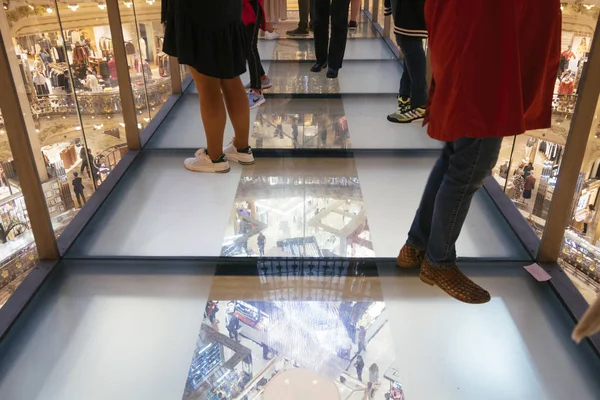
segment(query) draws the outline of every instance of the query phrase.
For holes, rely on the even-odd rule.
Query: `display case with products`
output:
[[[571,230],[567,230],[565,233],[565,237],[561,253],[561,260],[569,264],[585,274],[596,282],[600,283],[600,269],[597,267],[600,263],[600,249],[579,236],[577,233]]]

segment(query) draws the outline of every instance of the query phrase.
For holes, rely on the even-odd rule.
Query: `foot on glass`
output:
[[[425,252],[417,249],[407,243],[402,248],[397,258],[397,266],[401,268],[415,268],[421,265],[424,258]]]
[[[340,70],[330,67],[327,72],[326,76],[327,78],[334,79],[338,77],[338,71]]]
[[[462,302],[470,304],[481,304],[489,302],[491,298],[489,292],[477,285],[461,272],[456,265],[446,268],[440,268],[432,266],[427,260],[424,260],[421,266],[420,279],[425,283],[432,286],[436,285],[450,296]]]
[[[267,40],[276,40],[280,38],[280,36],[279,32],[275,31],[269,32],[270,31],[266,31],[264,37]]]
[[[198,172],[226,173],[230,171],[230,166],[227,158],[225,154],[221,155],[218,159],[213,161],[210,158],[204,149],[201,149],[196,152],[195,157],[186,159],[184,163],[185,168],[191,171]]]
[[[288,36],[305,36],[309,35],[309,33],[308,29],[303,29],[299,27],[295,29],[287,31],[286,34]]]
[[[317,62],[311,68],[311,72],[317,73],[322,71],[323,69],[327,67],[327,63],[325,63],[321,64]]]
[[[265,76],[261,77],[261,86],[263,90],[264,90],[268,89],[272,87],[272,83],[270,79],[267,75],[263,75]],[[252,88],[250,82],[243,87],[247,90],[249,90]]]
[[[356,31],[357,29],[357,22],[355,21],[350,21],[348,26],[349,30]]]
[[[418,108],[413,108],[406,112],[401,112],[400,109],[394,113],[387,116],[388,121],[396,123],[409,123],[423,119],[425,115],[425,111],[426,111],[424,107],[416,107]]]
[[[233,141],[224,149],[224,153],[229,161],[236,162],[242,165],[251,165],[255,163],[255,160],[253,156],[252,147],[248,146],[243,149],[238,149],[234,146]]]
[[[250,109],[253,109],[265,103],[266,101],[263,94],[253,89],[251,89],[248,94],[249,103]]]

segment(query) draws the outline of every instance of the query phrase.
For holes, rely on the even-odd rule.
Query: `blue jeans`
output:
[[[452,267],[456,261],[456,252],[455,245],[465,221],[473,196],[490,174],[497,161],[502,141],[501,137],[473,139],[464,137],[452,142],[447,142],[429,177],[418,209],[408,235],[407,243],[417,249],[426,251],[426,257],[433,266],[440,267]]]

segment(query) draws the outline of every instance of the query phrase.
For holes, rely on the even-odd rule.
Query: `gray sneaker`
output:
[[[265,75],[265,77],[261,79],[261,82],[262,90],[268,89],[272,87],[272,83],[269,77]],[[244,87],[246,90],[250,90],[251,88],[251,84],[249,83],[244,86]]]

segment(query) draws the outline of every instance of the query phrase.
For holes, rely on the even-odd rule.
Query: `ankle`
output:
[[[234,139],[233,143],[234,147],[238,150],[242,150],[248,147],[249,145],[248,140],[242,141],[238,139]]]

